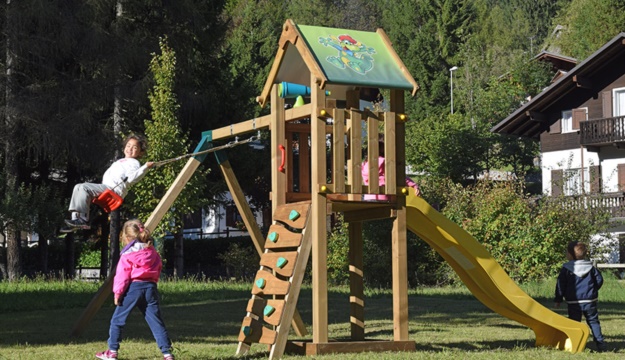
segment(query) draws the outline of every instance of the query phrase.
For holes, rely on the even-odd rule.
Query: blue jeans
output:
[[[592,332],[593,338],[596,344],[603,344],[604,340],[601,330],[597,307],[597,302],[591,302],[593,303],[575,304],[568,304],[568,315],[570,319],[578,321],[582,321],[582,314],[586,319],[586,321]]]
[[[129,287],[126,293],[121,299],[121,305],[117,306],[112,317],[110,324],[108,344],[110,350],[117,351],[119,348],[123,329],[127,319],[132,310],[136,307],[142,312],[146,321],[150,328],[159,348],[163,354],[167,354],[171,352],[171,342],[161,316],[159,304],[159,294],[157,288],[157,284],[152,282],[132,282]]]

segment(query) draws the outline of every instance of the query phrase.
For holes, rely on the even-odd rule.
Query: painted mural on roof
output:
[[[326,61],[340,69],[350,69],[359,74],[364,75],[374,67],[374,58],[371,56],[377,52],[373,47],[369,47],[356,39],[349,34],[342,34],[337,36],[331,35],[328,37],[319,37],[319,43],[325,46],[334,47],[337,51],[337,55],[326,56]]]

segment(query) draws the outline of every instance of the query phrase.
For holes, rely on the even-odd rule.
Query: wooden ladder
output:
[[[239,344],[235,355],[244,355],[248,353],[252,343],[259,343],[269,345],[270,349],[269,359],[279,359],[283,355],[301,287],[302,282],[312,247],[311,232],[306,230],[309,220],[310,202],[284,204],[277,208],[274,214],[274,222],[269,230],[265,244],[265,249],[260,260],[260,268],[256,275],[252,290],[252,296],[247,305],[247,313],[243,320],[238,340]]]

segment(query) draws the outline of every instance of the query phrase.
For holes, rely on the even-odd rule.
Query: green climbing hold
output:
[[[276,266],[281,269],[288,263],[288,260],[283,257],[279,257],[276,262]]]
[[[243,326],[242,328],[242,332],[243,332],[245,336],[250,336],[252,333],[252,328],[249,326]]]
[[[266,284],[266,280],[264,278],[260,278],[255,281],[256,286],[261,289],[265,289],[264,288]]]
[[[279,238],[279,234],[278,233],[274,231],[275,232],[271,232],[268,236],[269,240],[274,243],[277,242],[278,238]]]
[[[297,220],[300,216],[300,213],[295,210],[292,210],[289,215],[289,219],[292,221],[293,221]]]
[[[270,305],[266,305],[264,309],[264,316],[266,316],[266,317],[270,316],[275,312],[275,308],[274,307]]]

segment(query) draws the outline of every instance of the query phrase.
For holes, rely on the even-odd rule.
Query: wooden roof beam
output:
[[[544,113],[536,111],[530,110],[526,112],[526,116],[531,120],[529,121],[542,123],[547,121],[548,120],[547,116]]]
[[[588,78],[578,75],[574,75],[573,77],[573,81],[579,89],[580,88],[588,89],[592,90],[593,89],[593,85],[592,81]]]

